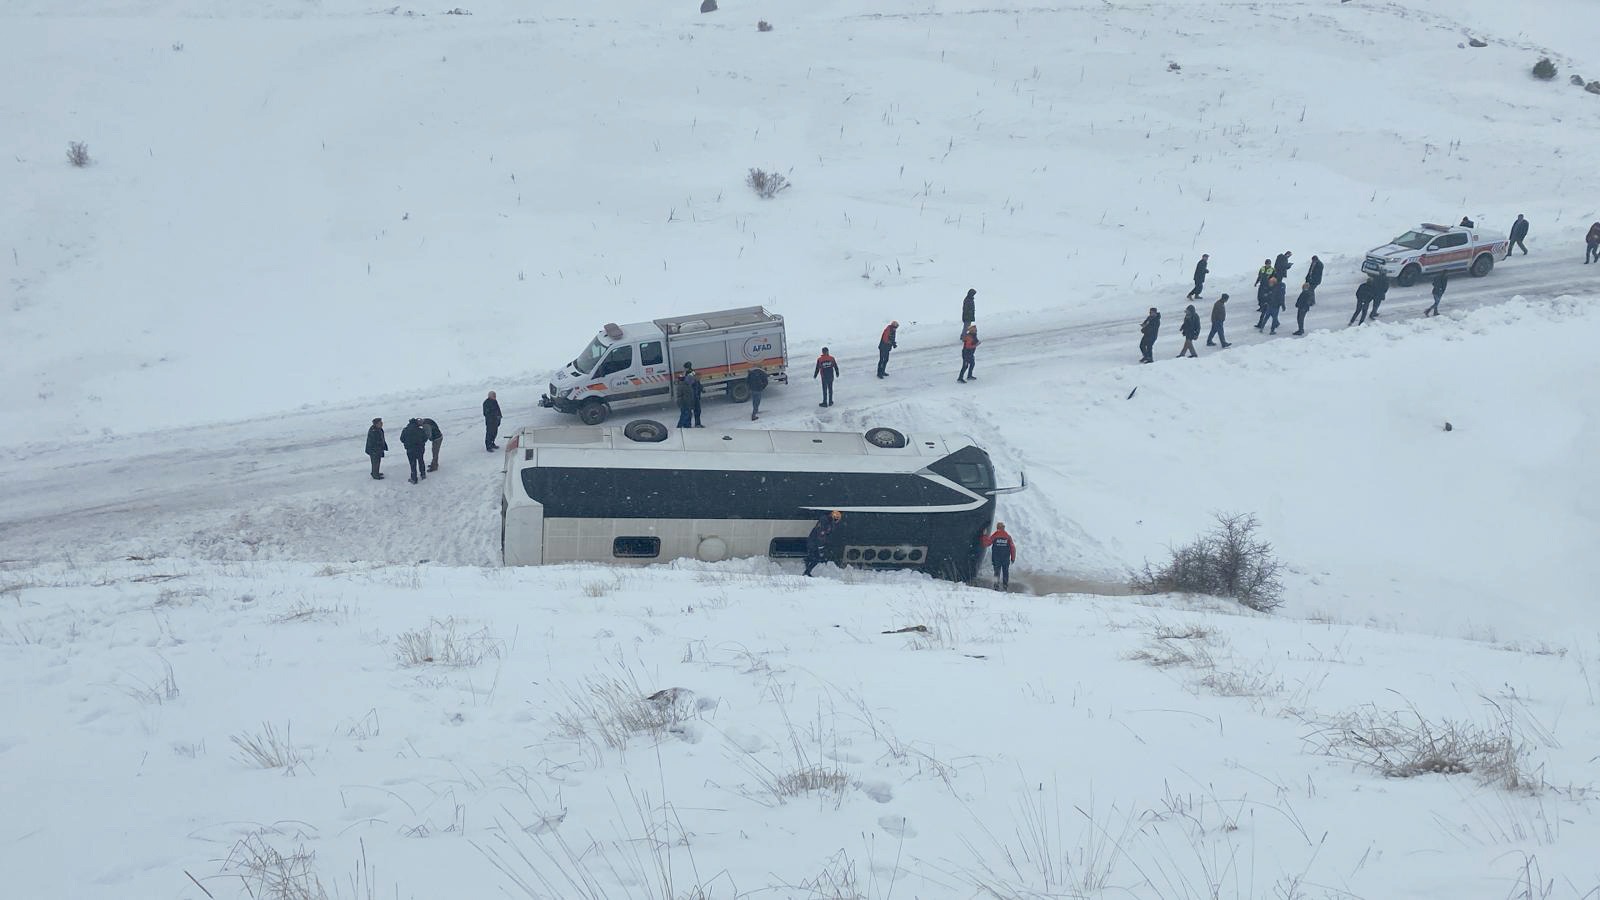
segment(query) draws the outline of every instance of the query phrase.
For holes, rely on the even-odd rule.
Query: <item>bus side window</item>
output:
[[[617,558],[657,558],[660,554],[661,541],[659,537],[649,536],[626,536],[615,538],[613,542],[613,556]]]
[[[804,558],[807,554],[806,538],[791,538],[772,538],[769,548],[769,558]]]
[[[663,364],[662,341],[651,341],[640,344],[640,360],[642,366],[655,366]]]

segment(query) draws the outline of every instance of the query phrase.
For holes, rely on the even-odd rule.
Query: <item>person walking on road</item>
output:
[[[1528,252],[1523,241],[1528,234],[1529,224],[1522,214],[1518,214],[1510,229],[1506,256],[1508,260],[1514,248],[1520,248],[1525,256]]]
[[[820,518],[807,537],[807,550],[803,575],[812,578],[813,569],[824,561],[827,542],[833,531],[842,519],[842,512],[835,510]]]
[[[1596,221],[1586,234],[1586,247],[1585,264],[1592,262],[1600,261],[1600,221]]]
[[[962,336],[966,335],[967,329],[976,321],[975,310],[975,301],[976,289],[969,289],[962,303],[962,311],[961,315],[962,319]]]
[[[418,418],[411,418],[399,437],[406,452],[410,474],[410,483],[414,484],[426,478],[426,468],[424,457],[428,441],[428,434]]]
[[[746,378],[752,404],[751,421],[759,420],[759,412],[763,393],[769,383],[769,377],[765,370],[759,367],[752,367],[748,372]]]
[[[1224,292],[1213,305],[1211,312],[1211,327],[1206,342],[1206,346],[1215,346],[1213,338],[1220,340],[1222,348],[1232,346],[1225,339],[1226,304],[1230,296]]]
[[[1317,255],[1313,255],[1309,264],[1306,276],[1306,282],[1314,290],[1320,287],[1323,277],[1324,265]]]
[[[1253,283],[1258,289],[1258,295],[1265,290],[1267,280],[1273,275],[1274,267],[1273,259],[1264,259],[1263,264],[1258,270],[1255,281]]]
[[[1271,322],[1270,334],[1275,334],[1279,324],[1279,312],[1286,307],[1286,293],[1285,288],[1281,281],[1274,276],[1269,278],[1268,287],[1263,300],[1260,318],[1255,330],[1261,331],[1267,323]]]
[[[371,461],[371,479],[380,480],[386,477],[380,472],[381,461],[388,448],[385,437],[381,418],[374,418],[368,432],[365,447],[365,451]]]
[[[1368,315],[1368,310],[1375,292],[1374,280],[1376,276],[1372,276],[1358,286],[1355,294],[1357,302],[1356,310],[1352,315],[1346,327],[1365,323]]]
[[[1009,589],[1009,570],[1017,555],[1015,539],[1005,530],[1004,522],[997,522],[993,532],[984,534],[981,540],[982,546],[989,548],[995,580],[1001,590]]]
[[[1185,299],[1200,299],[1205,279],[1209,271],[1208,265],[1209,255],[1203,253],[1195,268],[1193,276],[1194,286]]]
[[[1141,339],[1139,346],[1141,354],[1141,363],[1153,363],[1153,347],[1159,332],[1161,317],[1156,307],[1150,307],[1147,316],[1140,325]]]
[[[823,347],[815,364],[813,378],[821,378],[822,400],[818,405],[824,407],[831,407],[833,403],[833,382],[839,374],[839,368],[836,360],[830,353],[828,347]]]
[[[1293,335],[1302,337],[1305,333],[1305,318],[1309,309],[1315,305],[1314,287],[1308,281],[1303,284],[1295,305],[1297,310],[1296,318],[1297,328]]]
[[[1187,306],[1183,320],[1180,326],[1180,334],[1185,338],[1177,358],[1182,358],[1186,356],[1193,358],[1198,356],[1193,341],[1199,337],[1201,321],[1195,308],[1192,304]]]
[[[1448,283],[1448,274],[1444,271],[1440,271],[1432,281],[1432,292],[1433,304],[1424,311],[1424,317],[1435,316],[1439,315],[1438,308]]]
[[[439,452],[443,439],[442,432],[435,420],[423,417],[420,421],[427,435],[432,451],[432,459],[427,467],[427,471],[437,471],[439,467],[438,462]]]
[[[961,342],[961,354],[962,362],[957,381],[963,383],[967,381],[976,380],[973,370],[975,365],[975,351],[981,342],[978,337],[976,324],[969,324]]]
[[[1274,262],[1272,275],[1281,283],[1285,282],[1287,273],[1293,264],[1290,260],[1292,252],[1286,250],[1278,255]]]
[[[886,369],[891,351],[897,348],[897,337],[898,321],[891,321],[881,334],[878,349],[879,354],[877,372],[877,377],[881,379],[887,376]]]
[[[693,421],[697,391],[699,383],[690,363],[685,363],[683,373],[680,377],[675,389],[675,397],[679,411],[678,428],[684,429],[693,427]]]
[[[495,391],[489,391],[482,407],[483,416],[485,423],[485,443],[486,451],[491,452],[499,449],[497,444],[498,432],[502,419],[501,410],[497,400]]]
[[[1373,293],[1369,318],[1375,320],[1379,314],[1379,308],[1385,299],[1390,286],[1390,281],[1387,275],[1380,273],[1373,276]]]

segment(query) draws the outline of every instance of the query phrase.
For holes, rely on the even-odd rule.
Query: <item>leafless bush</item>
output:
[[[160,657],[162,674],[153,680],[133,679],[134,685],[120,685],[121,690],[143,703],[149,705],[161,705],[168,701],[177,699],[180,694],[172,665],[165,657]]]
[[[1412,706],[1403,711],[1382,710],[1370,704],[1341,716],[1316,722],[1305,740],[1316,752],[1361,764],[1390,778],[1408,778],[1431,774],[1451,775],[1472,774],[1482,783],[1511,790],[1537,791],[1545,783],[1539,771],[1530,769],[1530,748],[1507,707],[1491,703],[1501,720],[1490,726],[1446,720],[1430,721]]]
[[[465,634],[458,632],[458,624],[453,617],[442,620],[432,620],[426,628],[403,633],[396,639],[395,652],[397,660],[404,666],[438,665],[449,667],[468,667],[477,665],[488,657],[500,657],[502,644],[485,628]]]
[[[1172,549],[1169,561],[1157,568],[1146,562],[1142,570],[1130,574],[1135,588],[1144,593],[1193,593],[1234,598],[1251,609],[1266,612],[1282,605],[1281,565],[1271,545],[1257,537],[1258,521],[1253,514],[1217,514],[1217,527],[1189,544]]]
[[[773,30],[773,26],[765,20],[759,20],[757,24],[757,28],[759,32],[769,32]]]
[[[92,163],[86,143],[78,141],[69,142],[67,158],[72,167],[82,168],[87,167]]]
[[[746,182],[762,199],[769,199],[791,186],[785,176],[776,172],[769,173],[761,169],[751,168],[748,173]]]
[[[328,900],[329,895],[314,871],[315,854],[301,846],[286,854],[271,846],[261,833],[254,833],[236,843],[223,863],[222,874],[230,876],[237,876],[245,886],[247,893],[256,900]]]
[[[1532,75],[1536,78],[1547,81],[1555,78],[1557,74],[1557,68],[1551,60],[1547,57],[1542,57],[1532,68]]]
[[[237,758],[247,766],[271,769],[280,768],[291,774],[298,767],[305,763],[301,753],[293,744],[291,726],[286,724],[284,732],[280,735],[271,723],[264,723],[262,732],[258,735],[245,732],[231,736],[231,740],[238,749]]]
[[[812,900],[867,900],[868,895],[858,881],[855,861],[842,849],[828,859],[820,874],[794,885],[781,885],[785,889],[801,893],[786,895]]]
[[[646,734],[658,739],[678,729],[695,716],[698,708],[691,691],[679,688],[670,688],[649,693],[643,690],[631,670],[623,669],[619,674],[595,676],[577,687],[565,690],[570,709],[557,715],[556,720],[563,734],[570,738],[599,742],[613,749],[624,749],[633,735]]]

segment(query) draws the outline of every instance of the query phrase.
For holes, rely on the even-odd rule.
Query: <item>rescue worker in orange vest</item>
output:
[[[991,561],[996,581],[1002,589],[1007,589],[1009,582],[1009,569],[1016,556],[1016,544],[1014,539],[1005,529],[1003,522],[997,522],[993,532],[985,534],[981,539],[983,546],[989,548],[991,555]]]
[[[898,321],[891,321],[881,334],[880,341],[878,346],[879,356],[877,371],[877,378],[885,378],[887,374],[886,370],[891,350],[897,348],[896,336],[898,327]]]
[[[823,347],[821,353],[816,361],[813,377],[821,379],[823,401],[818,406],[828,407],[833,405],[833,382],[839,374],[839,369],[837,361],[829,352],[829,347]]]

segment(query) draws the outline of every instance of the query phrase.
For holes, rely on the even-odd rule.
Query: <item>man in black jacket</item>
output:
[[[381,460],[388,448],[385,437],[381,418],[373,418],[366,440],[365,451],[371,460],[371,478],[376,479],[381,479],[385,477],[380,471]]]
[[[769,375],[761,368],[757,366],[751,368],[747,373],[746,379],[750,394],[752,406],[751,421],[759,420],[759,410],[764,390],[769,386]]]
[[[1390,286],[1390,282],[1387,276],[1381,273],[1373,276],[1373,293],[1369,318],[1374,319],[1378,318],[1380,305],[1385,299]]]
[[[1510,229],[1507,253],[1507,259],[1511,254],[1511,250],[1515,247],[1520,247],[1525,256],[1528,252],[1523,242],[1529,230],[1529,224],[1522,214],[1518,214]]]
[[[1367,319],[1369,306],[1375,293],[1374,280],[1376,276],[1372,276],[1358,286],[1356,293],[1357,307],[1346,326],[1364,323]]]
[[[495,391],[489,391],[482,407],[485,424],[485,441],[486,451],[491,452],[498,449],[497,440],[498,432],[502,419],[501,410],[497,400]]]
[[[1198,338],[1201,324],[1200,317],[1192,304],[1187,306],[1184,317],[1180,325],[1180,333],[1184,340],[1177,358],[1187,356],[1194,358],[1198,355],[1193,345],[1194,340]]]
[[[1324,265],[1317,255],[1313,255],[1309,264],[1306,277],[1306,281],[1313,290],[1319,288],[1323,278]]]
[[[411,418],[401,433],[400,439],[406,452],[410,473],[409,481],[414,484],[426,478],[426,468],[424,456],[428,441],[428,434],[418,418]]]
[[[1193,277],[1194,281],[1194,288],[1186,295],[1186,299],[1200,299],[1204,282],[1209,271],[1208,264],[1209,255],[1203,253],[1195,268]]]
[[[683,372],[675,388],[675,397],[679,411],[678,428],[689,428],[695,426],[693,421],[699,389],[699,382],[690,363],[685,363]]]
[[[976,320],[975,311],[975,301],[976,289],[969,289],[962,303],[962,326],[961,335],[964,336],[970,326]]]
[[[1155,307],[1151,307],[1146,318],[1141,324],[1140,328],[1142,337],[1139,346],[1141,354],[1141,363],[1153,363],[1153,346],[1159,332],[1161,316],[1159,312]]]
[[[1286,307],[1286,291],[1284,285],[1275,277],[1269,278],[1268,287],[1263,298],[1258,323],[1256,327],[1259,332],[1270,321],[1272,326],[1269,333],[1274,335],[1279,324],[1279,312]]]
[[[1424,311],[1424,317],[1438,316],[1438,308],[1448,283],[1448,273],[1441,270],[1432,281],[1432,294],[1433,302],[1431,306]]]
[[[1296,302],[1297,314],[1297,330],[1292,333],[1296,336],[1303,336],[1305,332],[1305,318],[1307,313],[1315,304],[1314,288],[1308,280],[1303,285]]]
[[[1214,346],[1213,338],[1219,339],[1223,348],[1231,346],[1225,339],[1225,329],[1226,305],[1230,295],[1224,292],[1213,305],[1211,312],[1211,328],[1206,341],[1206,346]]]
[[[819,519],[807,537],[807,552],[803,576],[811,577],[814,568],[824,561],[827,541],[834,529],[842,519],[842,512],[835,510]]]
[[[1284,251],[1275,258],[1273,269],[1273,277],[1277,278],[1280,283],[1284,283],[1287,273],[1293,264],[1290,260],[1292,253],[1291,251]]]
[[[430,418],[422,418],[420,422],[425,431],[432,450],[432,458],[425,471],[437,471],[439,451],[443,440],[443,435],[436,421]]]

